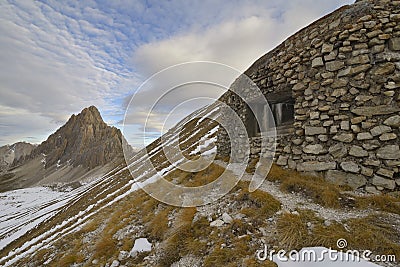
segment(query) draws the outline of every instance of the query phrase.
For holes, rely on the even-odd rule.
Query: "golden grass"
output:
[[[68,254],[63,256],[59,261],[57,265],[58,266],[69,266],[75,263],[82,263],[84,260],[84,258],[82,254],[78,253],[79,254]]]
[[[100,259],[105,258],[110,258],[114,253],[115,255],[116,245],[116,240],[114,240],[110,234],[105,234],[100,240],[96,242],[94,256],[94,258]]]
[[[277,229],[278,239],[280,240],[280,244],[289,250],[296,249],[300,249],[307,245],[309,235],[306,223],[300,215],[289,213],[283,213],[279,218],[277,222]]]
[[[250,250],[246,242],[242,242],[239,240],[238,242],[234,243],[231,247],[227,248],[222,248],[218,244],[213,251],[207,256],[204,262],[204,267],[225,266],[240,266],[240,262],[249,255]]]
[[[304,175],[298,172],[291,170],[286,170],[274,164],[271,169],[270,173],[268,174],[267,179],[271,181],[277,181],[281,182],[281,187],[282,191],[289,192],[294,192],[301,193],[307,197],[313,199],[315,202],[327,207],[337,208],[340,207],[340,201],[341,193],[342,189],[340,186],[327,182],[323,177],[319,177],[307,175]]]
[[[167,231],[168,227],[168,216],[171,210],[171,207],[169,207],[159,212],[155,215],[154,215],[147,228],[149,232],[151,238],[160,241],[163,239],[164,235]]]
[[[380,195],[374,195],[370,196],[358,197],[356,199],[356,205],[357,207],[362,209],[371,208],[376,210],[388,212],[398,214],[400,214],[400,198],[395,197],[384,194]]]
[[[197,187],[209,184],[219,178],[225,169],[222,167],[212,162],[207,168],[201,171],[197,172],[190,172],[177,169],[173,171],[163,178],[169,181],[175,180],[179,184],[189,187]]]
[[[388,217],[383,216],[371,215],[364,218],[356,218],[347,220],[342,223],[334,222],[328,225],[324,224],[322,219],[318,218],[311,211],[299,211],[299,214],[285,213],[278,218],[277,225],[277,231],[280,242],[280,246],[287,250],[295,249],[299,249],[310,246],[322,246],[330,248],[337,249],[336,244],[338,239],[343,238],[347,240],[349,246],[345,249],[365,250],[369,250],[376,254],[386,254],[390,255],[394,254],[397,258],[400,257],[400,233],[396,230]],[[314,226],[312,230],[307,228],[307,222],[311,222]]]
[[[196,208],[182,208],[178,216],[175,228],[172,231],[166,239],[165,247],[163,248],[158,262],[159,266],[169,266],[173,263],[177,261],[184,255],[188,253],[186,245],[193,241],[193,236],[191,230],[193,218],[196,212]],[[193,244],[191,244],[191,248],[193,248]]]
[[[275,214],[275,213],[281,209],[281,203],[268,193],[260,190],[257,190],[253,192],[248,192],[248,188],[249,182],[238,182],[237,188],[241,189],[236,199],[236,200],[241,202],[245,202],[249,204],[247,208],[243,208],[240,212],[253,219],[254,224],[259,224]]]

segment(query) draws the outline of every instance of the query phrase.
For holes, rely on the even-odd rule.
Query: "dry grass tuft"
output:
[[[337,249],[336,244],[338,239],[343,238],[347,240],[348,245],[347,249],[360,250],[370,250],[375,254],[396,255],[397,258],[400,257],[400,233],[396,230],[391,222],[390,217],[372,215],[362,218],[350,219],[342,223],[334,222],[328,225],[324,224],[322,219],[315,216],[314,212],[304,211],[299,211],[299,214],[286,213],[281,215],[278,219],[277,224],[277,230],[280,243],[286,250],[296,249],[298,250],[304,247],[315,246],[322,246],[330,248]],[[314,224],[312,229],[307,228],[307,222]]]
[[[172,208],[168,206],[168,208],[158,212],[153,218],[150,222],[148,227],[147,227],[151,238],[161,242],[163,238],[168,229],[168,216]]]
[[[260,190],[257,190],[253,192],[248,192],[248,182],[239,182],[237,188],[238,186],[241,190],[236,198],[237,201],[249,203],[248,207],[241,210],[242,213],[252,218],[255,224],[259,224],[266,219],[272,216],[281,209],[281,203],[268,193]]]
[[[309,175],[305,175],[295,171],[291,170],[286,170],[274,164],[273,164],[270,172],[267,177],[268,180],[273,181],[277,181],[281,183],[281,187],[282,191],[288,192],[292,192],[301,193],[310,198],[314,200],[315,202],[327,207],[338,208],[340,207],[341,190],[349,188],[344,188],[334,184],[328,182],[322,177],[318,177]]]
[[[110,234],[105,234],[100,240],[96,242],[94,256],[94,258],[100,259],[103,258],[109,258],[115,253],[116,247],[116,242],[112,237]]]
[[[289,250],[296,249],[300,249],[308,244],[308,240],[309,234],[306,223],[303,218],[299,215],[290,213],[283,213],[278,219],[277,223],[277,227],[278,239],[280,240],[280,244]]]
[[[398,198],[384,194],[380,195],[376,195],[361,197],[357,197],[356,200],[356,206],[359,208],[363,209],[372,208],[376,210],[389,212],[391,213],[400,214],[400,198]]]

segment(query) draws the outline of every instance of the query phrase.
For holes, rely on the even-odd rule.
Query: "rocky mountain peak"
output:
[[[30,154],[35,147],[35,145],[29,143],[23,142],[18,142],[11,145],[7,145],[3,146],[0,147],[0,172],[5,171],[12,165],[14,161],[17,161],[22,159]]]
[[[82,166],[90,169],[107,163],[122,155],[122,135],[119,129],[107,125],[103,120],[98,110],[94,105],[84,109],[77,115],[72,115],[65,125],[60,128],[45,141],[36,148],[32,154],[32,157],[43,156],[46,167],[56,164],[71,164],[74,166]]]

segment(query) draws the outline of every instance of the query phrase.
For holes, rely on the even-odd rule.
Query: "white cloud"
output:
[[[264,54],[278,45],[289,36],[303,27],[348,1],[344,0],[327,2],[321,2],[317,5],[311,0],[300,1],[293,0],[284,2],[278,1],[270,1],[268,5],[264,2],[250,1],[238,2],[236,7],[226,10],[223,17],[219,17],[220,23],[207,25],[207,27],[193,27],[187,31],[159,41],[148,43],[138,47],[134,54],[133,63],[137,70],[143,77],[147,77],[169,66],[189,61],[212,61],[228,65],[243,72],[256,60]],[[172,74],[157,83],[167,87],[174,79],[178,81],[180,76],[186,77],[192,75],[196,81],[196,74],[202,75],[213,71],[200,71],[196,70],[192,73],[187,73],[178,75]],[[174,97],[166,106],[173,103],[175,105],[186,99],[199,97],[198,91],[207,91],[203,89],[197,90],[187,90]],[[136,103],[153,101],[161,86],[153,85],[153,92],[149,90],[134,97],[143,100]],[[149,120],[152,129],[161,132],[161,123],[156,120]],[[131,123],[143,124],[143,118],[137,114],[130,117]],[[202,10],[195,16],[203,18],[207,17],[206,13],[200,12],[209,12],[213,13],[217,11]],[[222,91],[217,92],[204,92],[212,97],[218,98]],[[165,118],[165,114],[160,113],[157,119],[161,120]],[[224,5],[216,5],[216,10],[223,9]],[[182,112],[182,117],[188,112]],[[175,121],[179,121],[178,116]]]
[[[309,0],[303,1],[294,0],[290,1],[272,1],[268,3],[255,1],[244,1],[235,8],[227,11],[222,22],[216,25],[211,25],[205,29],[202,28],[172,36],[166,39],[142,45],[135,51],[133,61],[139,72],[146,76],[154,73],[168,66],[188,61],[207,60],[223,63],[243,71],[257,59],[280,43],[286,38],[298,30],[341,5],[352,2],[348,0],[329,1],[319,1],[317,5],[314,1]]]
[[[53,7],[39,2],[23,1],[18,1],[14,3],[0,3],[0,59],[2,63],[0,74],[0,105],[16,113],[8,112],[1,115],[1,137],[0,144],[15,142],[16,137],[21,137],[20,133],[43,137],[49,133],[49,126],[52,132],[64,123],[69,116],[90,105],[97,105],[105,114],[116,112],[121,106],[108,100],[124,96],[130,89],[119,86],[133,81],[126,67],[121,65],[119,61],[114,59],[120,47],[116,45],[106,53],[103,49],[105,45],[113,45],[114,39],[111,31],[106,31],[85,20],[75,19],[56,11]],[[91,17],[95,19],[102,19],[101,15],[90,8]],[[37,122],[38,128],[26,121],[26,116]],[[93,40],[88,38],[94,34]],[[25,119],[19,120],[19,115]],[[42,132],[38,134],[40,127]]]

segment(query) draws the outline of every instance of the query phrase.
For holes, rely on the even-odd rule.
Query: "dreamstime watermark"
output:
[[[249,161],[250,149],[249,139],[245,125],[234,109],[225,101],[219,101],[220,95],[224,92],[228,92],[236,98],[241,99],[242,104],[251,110],[260,128],[261,151],[260,159],[249,185],[249,190],[254,191],[263,183],[272,165],[276,144],[276,131],[274,118],[267,100],[255,83],[248,77],[232,67],[219,63],[198,61],[180,64],[169,67],[153,75],[136,90],[127,107],[123,124],[123,132],[127,139],[123,141],[124,156],[131,175],[137,181],[137,177],[141,175],[138,171],[138,162],[147,175],[146,179],[151,182],[151,187],[148,182],[137,183],[141,188],[154,198],[167,204],[183,207],[191,207],[208,204],[224,196],[237,184],[244,174]],[[228,135],[231,154],[225,171],[216,179],[208,184],[196,187],[187,187],[170,182],[164,176],[170,169],[177,169],[189,172],[198,172],[207,168],[215,158],[201,154],[199,158],[189,159],[181,149],[180,131],[184,128],[184,124],[194,119],[200,121],[206,118],[216,121]],[[161,130],[162,134],[157,148],[141,150],[138,156],[133,154],[129,148],[130,138],[142,127],[142,136],[143,144],[154,137],[155,128],[164,127],[168,118],[176,118],[180,109],[186,105],[192,107],[192,113],[206,101],[213,103],[189,115],[170,131]],[[197,131],[195,127],[191,130],[193,134]],[[134,128],[134,124],[143,126]],[[231,172],[235,173],[233,180]]]
[[[256,256],[257,260],[262,261],[268,260],[277,262],[286,262],[290,261],[295,262],[357,262],[365,261],[374,262],[396,262],[396,255],[391,254],[385,255],[378,255],[369,250],[360,251],[358,250],[342,250],[347,247],[347,243],[346,239],[341,238],[337,240],[337,250],[330,248],[304,248],[299,251],[295,250],[287,251],[282,249],[280,250],[269,249],[267,245],[264,245],[264,248],[257,251]]]

